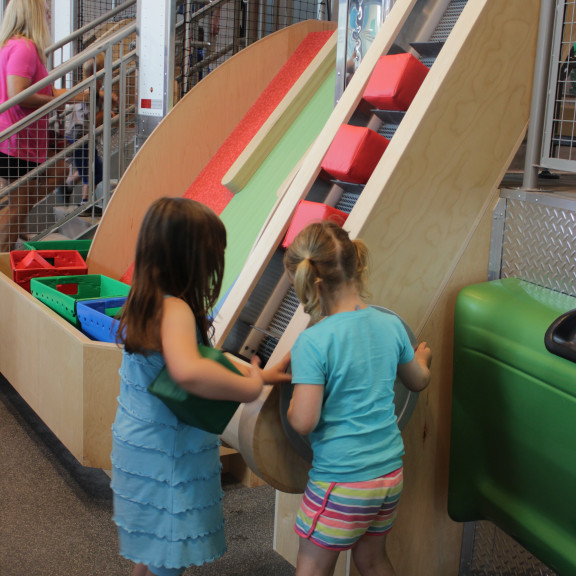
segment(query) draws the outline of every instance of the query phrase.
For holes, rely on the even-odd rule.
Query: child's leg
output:
[[[361,576],[396,576],[396,573],[387,555],[386,548],[386,534],[382,535],[372,535],[366,534],[360,538],[352,550],[353,560]]]
[[[136,564],[133,572],[133,576],[156,576],[159,574],[163,576],[181,576],[182,573],[181,570],[165,569],[160,568],[155,570],[154,572],[150,571],[146,565],[140,564]]]
[[[299,549],[297,559],[296,576],[332,576],[339,555],[338,551],[329,550],[318,546],[309,540],[304,538],[300,537]]]
[[[147,566],[146,566],[142,564],[136,564],[134,568],[133,575],[134,576],[147,576],[151,573],[148,572]]]

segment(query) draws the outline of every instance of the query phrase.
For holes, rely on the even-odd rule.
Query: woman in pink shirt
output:
[[[11,0],[6,8],[0,29],[0,104],[5,102],[47,76],[45,50],[50,42],[47,14],[47,4],[45,0]],[[0,143],[0,177],[4,185],[17,179],[44,162],[54,152],[49,136],[47,115]],[[0,251],[12,249],[32,207],[52,189],[56,182],[64,179],[66,170],[63,160],[50,167],[37,178],[28,181],[9,194],[8,205],[0,212]],[[39,108],[51,101],[64,91],[47,86],[0,115],[0,133]]]

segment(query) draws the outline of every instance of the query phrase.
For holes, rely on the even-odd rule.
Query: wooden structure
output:
[[[273,34],[243,50],[217,68],[192,89],[163,119],[150,138],[144,144],[122,177],[99,226],[88,260],[89,271],[93,274],[102,274],[115,278],[121,278],[133,261],[137,235],[145,212],[155,199],[164,195],[183,196],[190,185],[233,130],[308,33],[315,31],[333,29],[334,25],[328,22],[306,21]]]
[[[182,99],[143,146],[121,180],[101,223],[88,258],[89,273],[105,275],[119,279],[133,261],[136,238],[144,212],[155,198],[165,195],[183,195],[190,184],[268,84],[309,32],[335,29],[333,23],[311,21],[280,31],[247,48],[218,68]],[[23,398],[82,465],[110,469],[111,431],[117,404],[121,350],[113,344],[92,341],[12,281],[8,254],[0,254],[0,318],[3,326],[0,332],[0,371]],[[254,483],[236,450],[224,447],[220,453],[226,458],[225,466],[247,482]]]
[[[486,278],[492,212],[501,179],[525,133],[529,114],[530,92],[538,22],[539,0],[470,0],[347,221],[346,228],[366,241],[372,252],[373,270],[370,287],[374,302],[395,310],[434,351],[433,380],[429,389],[422,393],[415,413],[404,432],[406,481],[398,522],[389,539],[389,551],[398,573],[404,576],[445,576],[458,574],[461,527],[448,519],[446,508],[451,380],[452,312],[456,295],[463,286]],[[132,261],[136,235],[150,201],[163,194],[182,195],[305,33],[303,28],[294,27],[256,44],[213,72],[177,105],[139,152],[120,183],[104,217],[88,260],[90,272],[120,278]],[[2,331],[0,369],[20,392],[30,381],[33,387],[26,399],[52,429],[59,429],[57,419],[74,418],[85,439],[94,439],[92,431],[108,431],[113,415],[98,406],[115,402],[116,383],[109,383],[111,400],[97,393],[100,377],[84,382],[95,369],[89,354],[106,354],[101,345],[91,343],[62,325],[54,337],[54,317],[44,306],[33,301],[8,279],[0,276]],[[398,0],[323,130],[298,168],[287,178],[282,196],[220,311],[218,326],[219,341],[224,341],[281,241],[297,202],[306,196],[320,173],[320,164],[339,127],[353,116],[361,101],[362,91],[379,56],[388,52],[417,0]],[[249,441],[251,453],[259,453],[257,465],[264,476],[295,491],[304,484],[306,463],[287,464],[275,395],[265,392],[258,412],[251,416],[254,433]],[[294,563],[297,543],[292,527],[299,497],[278,493],[275,549]],[[301,311],[295,314],[272,356],[284,354],[309,321]],[[42,387],[43,377],[55,364],[68,361],[78,367],[64,381]],[[84,391],[83,399],[58,412],[55,406],[80,386]],[[37,361],[28,362],[30,342],[44,348]],[[355,573],[345,554],[336,574]],[[83,463],[89,460],[86,444],[73,452]],[[49,390],[51,410],[39,400],[41,388]],[[248,427],[239,426],[237,432],[240,437]],[[18,318],[10,311],[22,307]],[[225,95],[234,105],[223,105]],[[72,339],[80,340],[70,351]],[[72,445],[72,433],[64,439]]]
[[[398,312],[413,329],[419,339],[428,341],[434,352],[432,385],[421,396],[415,412],[404,433],[406,482],[398,520],[389,540],[389,551],[398,573],[407,576],[458,574],[461,526],[450,521],[446,513],[451,386],[452,313],[456,295],[463,286],[486,279],[492,212],[498,196],[498,186],[524,136],[528,120],[540,0],[475,0],[467,5],[347,221],[346,228],[366,241],[371,250],[373,267],[370,288],[375,302]],[[306,196],[319,175],[320,163],[340,125],[350,119],[360,103],[362,91],[379,56],[388,52],[414,1],[398,0],[381,31],[292,182],[222,308],[218,329],[223,343],[283,237],[298,201]],[[276,550],[294,563],[298,541],[291,528],[300,497],[277,493]],[[284,355],[309,319],[297,311],[271,357]],[[337,574],[355,573],[347,558],[343,558]],[[269,400],[263,398],[263,414]]]
[[[110,469],[111,427],[116,410],[119,387],[118,371],[121,363],[121,350],[113,344],[93,342],[60,316],[34,298],[31,294],[13,282],[8,254],[0,254],[0,316],[3,328],[0,332],[0,371],[35,412],[82,465]]]

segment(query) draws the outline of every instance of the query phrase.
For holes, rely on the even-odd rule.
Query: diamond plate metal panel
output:
[[[489,522],[478,522],[476,526],[473,559],[471,570],[466,574],[469,576],[557,576],[554,572],[536,559],[513,539]]]
[[[576,211],[570,209],[557,207],[538,202],[509,199],[507,203],[505,228],[502,252],[502,262],[501,277],[515,277],[576,297]]]

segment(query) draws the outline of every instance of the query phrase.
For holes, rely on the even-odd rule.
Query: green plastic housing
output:
[[[511,278],[467,287],[458,295],[455,316],[453,394],[450,471],[448,507],[450,516],[457,521],[490,520],[514,538],[535,556],[562,575],[576,574],[576,364],[547,351],[543,340],[546,330],[558,316],[576,307],[575,298]]]

